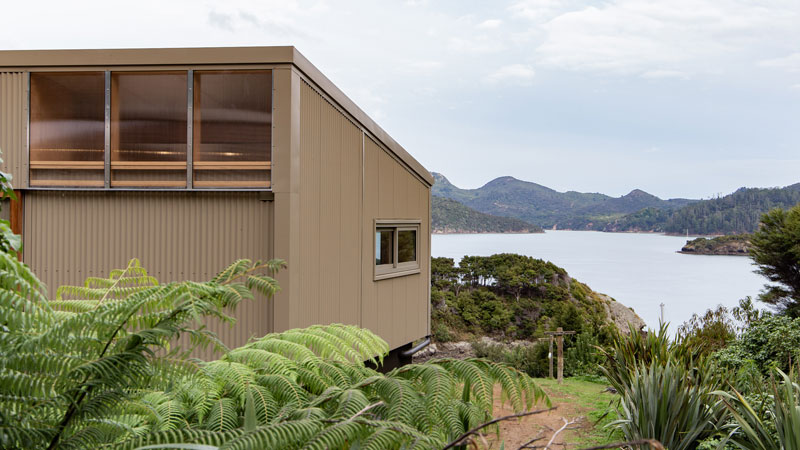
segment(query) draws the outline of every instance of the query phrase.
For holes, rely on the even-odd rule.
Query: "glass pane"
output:
[[[187,72],[140,72],[136,73],[112,73],[111,118],[111,140],[112,186],[147,186],[180,187],[185,186],[186,176],[188,107],[187,102]]]
[[[393,242],[394,230],[390,228],[379,229],[376,230],[376,265],[393,264],[392,256],[393,254]]]
[[[398,233],[398,263],[413,262],[417,261],[416,254],[416,230],[400,230]]]
[[[60,185],[103,186],[105,81],[103,72],[76,72],[72,73],[31,73],[30,80],[30,154],[31,185],[48,186]]]
[[[193,126],[195,187],[270,187],[272,111],[272,88],[271,71],[197,71],[194,76],[194,119]]]

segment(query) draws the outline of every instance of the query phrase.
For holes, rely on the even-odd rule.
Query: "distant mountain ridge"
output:
[[[594,217],[623,216],[650,207],[667,210],[677,209],[695,201],[683,199],[664,200],[638,189],[633,190],[627,195],[617,198],[598,193],[583,193],[572,191],[562,193],[538,184],[521,180],[508,176],[497,178],[476,189],[461,189],[453,185],[441,173],[433,173],[435,181],[432,194],[452,199],[483,213],[521,219],[546,228],[572,227],[573,221],[585,228],[586,220]]]
[[[788,209],[800,202],[800,183],[780,188],[741,188],[727,196],[706,200],[675,199],[663,200],[637,188],[622,197],[611,197],[600,193],[559,192],[541,185],[516,179],[508,176],[497,178],[476,189],[461,189],[451,184],[442,174],[434,173],[435,183],[432,193],[458,201],[478,211],[493,215],[517,218],[547,228],[628,232],[662,232],[678,234],[725,234],[754,232],[757,228],[761,215],[773,208]]]
[[[432,199],[432,233],[539,233],[543,231],[540,227],[515,218],[495,216],[479,212],[460,203],[458,201],[434,195]]]

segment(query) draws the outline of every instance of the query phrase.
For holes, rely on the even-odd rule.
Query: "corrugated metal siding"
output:
[[[81,284],[88,276],[107,276],[110,270],[125,267],[130,258],[138,257],[144,267],[161,282],[209,279],[230,263],[240,258],[267,259],[271,257],[272,202],[259,201],[259,193],[115,192],[76,192],[28,191],[24,198],[24,259],[48,287],[50,295],[54,296],[56,287],[65,284]],[[235,315],[239,320],[234,328],[223,324],[208,324],[228,346],[242,345],[252,336],[260,336],[272,331],[272,306],[262,298],[240,304]]]
[[[4,162],[0,167],[2,171],[13,174],[12,185],[16,188],[28,188],[27,156],[26,152],[27,142],[27,74],[22,72],[1,72],[0,77],[0,148]]]
[[[305,326],[317,323],[344,323],[360,325],[361,249],[361,171],[362,131],[304,81],[300,93],[301,108],[300,116],[300,270],[302,279],[299,296],[293,298],[299,302],[298,313],[292,317],[292,326]]]
[[[394,348],[429,334],[429,282],[430,230],[429,225],[430,189],[371,139],[366,138],[364,148],[364,196],[362,225],[363,257],[362,276],[362,318],[363,326],[372,330],[382,337]],[[413,219],[421,221],[419,241],[421,273],[382,280],[374,282],[374,223],[375,219]]]

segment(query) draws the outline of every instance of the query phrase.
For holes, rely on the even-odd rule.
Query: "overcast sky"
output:
[[[549,0],[489,1],[269,1],[62,1],[5,2],[0,37],[1,49],[95,48],[263,45],[294,45],[428,169],[445,174],[457,187],[478,187],[498,176],[509,175],[558,189],[622,195],[637,187],[659,196],[703,198],[728,193],[741,186],[780,186],[800,182],[800,0],[617,0],[595,1]]]

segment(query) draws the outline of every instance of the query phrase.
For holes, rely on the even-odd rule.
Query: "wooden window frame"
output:
[[[29,190],[91,190],[96,191],[155,190],[184,191],[272,191],[272,160],[274,156],[274,131],[271,131],[269,146],[270,160],[254,162],[243,161],[213,162],[193,161],[194,86],[194,71],[253,72],[254,69],[243,68],[230,69],[204,68],[197,69],[169,69],[149,71],[123,70],[86,71],[103,73],[105,78],[105,145],[103,161],[32,161],[30,148],[31,96],[30,87],[27,93],[28,113],[28,141],[26,145],[28,164],[29,178],[33,170],[45,169],[50,170],[104,170],[104,180],[64,179],[29,181]],[[187,156],[185,161],[154,162],[148,161],[111,161],[111,101],[112,93],[111,79],[113,73],[121,74],[162,73],[187,73]],[[268,172],[268,181],[257,182],[234,180],[195,181],[194,176],[195,170],[223,170],[227,171],[262,170]],[[114,180],[111,174],[113,170],[172,170],[185,171],[187,176],[186,181]],[[270,72],[270,84],[268,88],[272,94],[269,107],[270,113],[274,112],[275,97],[274,90],[274,68],[255,69],[256,71]],[[31,73],[70,73],[70,71],[50,70],[28,72],[28,87]]]
[[[378,229],[392,229],[393,235],[392,263],[383,265],[373,264],[373,271],[374,281],[376,281],[421,273],[420,258],[420,238],[421,220],[394,220],[376,219],[374,223],[372,236],[373,236],[372,248],[374,252],[377,247],[377,235]],[[414,231],[416,235],[415,242],[415,252],[416,260],[399,264],[399,231]]]

